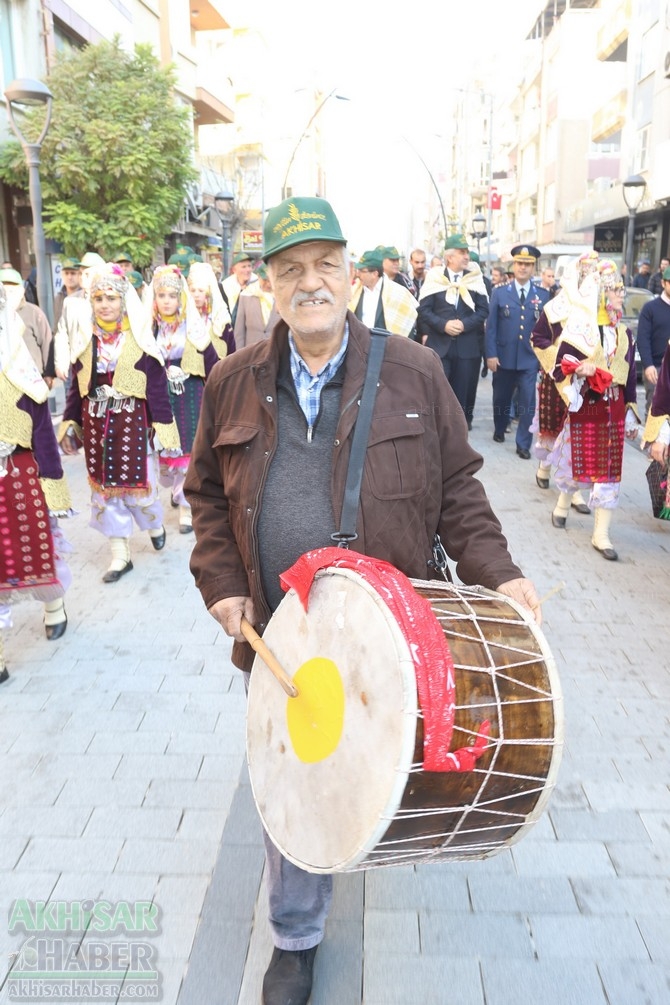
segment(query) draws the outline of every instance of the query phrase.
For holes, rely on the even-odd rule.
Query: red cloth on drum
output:
[[[82,413],[82,420],[85,432],[85,450],[89,481],[95,490],[110,495],[132,492],[146,494],[149,487],[147,464],[148,427],[145,401],[134,398],[132,412],[123,407],[117,412],[108,406],[102,415],[91,415],[86,399]],[[128,404],[131,399],[126,399],[124,405]]]
[[[303,606],[307,611],[309,594],[314,577],[319,570],[330,567],[346,568],[355,572],[376,591],[389,609],[401,631],[414,661],[418,695],[424,722],[424,756],[423,767],[425,771],[470,771],[476,760],[484,751],[489,730],[489,721],[483,723],[473,746],[449,753],[455,713],[455,680],[453,659],[441,627],[428,602],[416,593],[409,579],[389,563],[346,549],[331,547],[307,552],[288,570],[279,577],[283,590],[295,589]]]
[[[622,462],[625,433],[625,419],[626,405],[622,388],[616,388],[616,396],[599,397],[592,401],[589,395],[578,412],[569,412],[573,477],[579,481],[614,483],[621,481]]]
[[[564,425],[567,408],[556,387],[555,382],[551,376],[542,371],[538,391],[538,431],[540,436],[546,436],[557,437]]]
[[[0,479],[0,592],[58,584],[55,569],[52,534],[50,529],[48,509],[38,475],[38,468],[32,453],[27,450],[16,450],[7,461],[7,474]]]

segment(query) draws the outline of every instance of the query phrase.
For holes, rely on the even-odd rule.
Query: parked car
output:
[[[642,382],[642,367],[637,344],[637,335],[639,315],[645,303],[654,298],[654,294],[647,289],[634,287],[626,287],[623,308],[622,322],[631,330],[635,345],[635,361],[637,378],[638,382]]]

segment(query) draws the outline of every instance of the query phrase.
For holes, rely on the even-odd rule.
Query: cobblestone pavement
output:
[[[536,488],[533,462],[517,458],[512,434],[502,446],[491,442],[490,380],[481,380],[472,441],[486,458],[481,476],[518,562],[543,595],[564,582],[544,607],[544,631],[559,668],[565,701],[566,737],[559,781],[546,814],[518,845],[487,861],[373,871],[336,877],[335,900],[324,943],[317,954],[312,1005],[447,1005],[523,1005],[540,1000],[546,1005],[658,1005],[670,1000],[670,673],[664,625],[670,599],[670,525],[651,519],[644,473],[648,461],[635,445],[626,445],[621,503],[611,533],[621,560],[608,564],[590,545],[591,518],[571,512],[566,531],[554,530],[549,517],[555,493]],[[132,537],[133,572],[114,585],[100,583],[108,558],[106,541],[88,526],[87,487],[82,457],[64,459],[79,516],[65,523],[76,581],[67,597],[68,631],[58,643],[45,640],[39,603],[23,599],[14,609],[15,627],[4,634],[11,677],[0,689],[0,839],[0,907],[7,918],[16,900],[154,902],[160,908],[160,933],[152,935],[167,1005],[257,1005],[271,946],[265,914],[260,831],[244,767],[244,696],[240,678],[229,662],[229,643],[203,609],[187,568],[192,540],[178,534],[177,511],[166,507],[167,545],[159,554],[139,532]],[[0,1002],[10,1001],[9,964],[27,936],[0,928]],[[86,948],[96,935],[71,936]]]

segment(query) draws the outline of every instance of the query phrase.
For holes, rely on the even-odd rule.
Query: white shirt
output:
[[[371,328],[375,327],[377,312],[382,289],[382,278],[380,278],[374,287],[370,289],[363,287],[362,296],[362,305],[361,318],[362,322],[366,327]]]

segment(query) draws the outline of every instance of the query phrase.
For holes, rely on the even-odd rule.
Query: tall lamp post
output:
[[[222,280],[226,278],[230,271],[231,235],[231,226],[234,209],[234,195],[228,191],[221,191],[215,196],[214,203],[215,209],[222,226]]]
[[[473,216],[471,223],[472,227],[472,237],[477,241],[477,253],[479,257],[481,255],[480,246],[482,238],[487,236],[487,219],[481,212],[477,212]]]
[[[45,240],[42,217],[42,196],[40,176],[39,172],[41,147],[50,124],[53,96],[48,87],[40,81],[25,78],[13,81],[5,90],[5,98],[10,125],[23,148],[29,173],[29,194],[33,223],[33,234],[35,250],[35,263],[37,275],[37,294],[40,306],[51,323],[53,322],[53,297],[52,286],[48,276]],[[45,123],[39,136],[35,141],[28,141],[22,133],[15,119],[15,111],[21,110],[22,106],[42,105],[46,105]]]
[[[646,189],[646,181],[641,175],[637,174],[628,177],[623,183],[623,197],[629,212],[626,246],[626,273],[625,282],[627,286],[632,285],[633,259],[635,231],[635,217],[644,197]]]
[[[347,101],[350,99],[342,95],[337,94],[337,88],[333,88],[321,101],[317,106],[309,119],[294,148],[291,154],[286,170],[282,185],[282,201],[288,197],[288,183],[289,175],[299,148],[303,140],[307,135],[312,124],[330,98],[334,96],[339,100]]]

